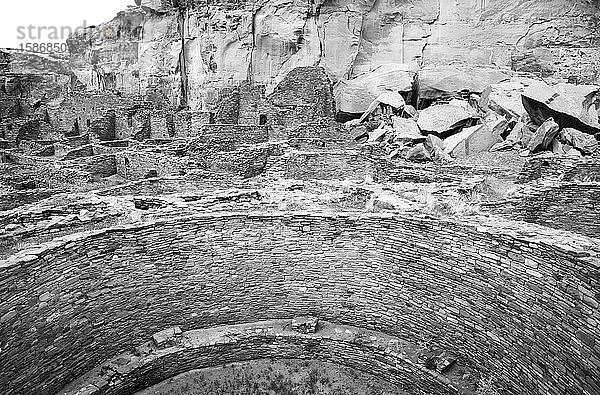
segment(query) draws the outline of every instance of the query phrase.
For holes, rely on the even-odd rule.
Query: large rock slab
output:
[[[417,124],[413,119],[409,119],[397,117],[393,117],[392,119],[394,131],[394,141],[403,142],[415,141],[424,140],[425,136],[422,135],[419,128]]]
[[[467,66],[441,66],[437,67],[428,67],[419,71],[416,80],[417,91],[419,100],[432,100],[458,97],[465,93],[482,93],[488,86],[502,82],[510,79],[510,71],[490,68]]]
[[[442,104],[429,107],[420,112],[417,123],[420,129],[425,132],[440,134],[440,135],[466,126],[470,126],[475,120],[475,112],[461,106],[446,104]]]
[[[528,145],[526,150],[530,152],[528,153],[533,153],[549,149],[551,146],[554,139],[555,139],[559,132],[560,127],[551,117],[547,120],[541,125],[535,133]]]
[[[533,122],[541,126],[548,118],[553,118],[560,128],[573,128],[586,133],[593,134],[600,133],[600,125],[598,111],[600,107],[600,86],[590,85],[558,84],[554,87],[543,83],[533,85],[522,94],[522,102]]]
[[[460,158],[479,153],[487,152],[496,144],[502,141],[502,139],[499,135],[495,134],[485,125],[478,125],[466,129],[454,135],[449,137],[444,140],[444,152],[455,158]]]
[[[581,132],[575,129],[570,128],[566,128],[561,130],[557,138],[561,143],[569,145],[575,148],[585,155],[592,155],[598,152],[599,148],[599,143],[594,136],[587,134]]]
[[[501,115],[517,119],[521,118],[526,112],[522,102],[521,96],[529,87],[540,83],[540,81],[528,78],[520,77],[513,77],[508,81],[490,85],[483,92],[479,102],[480,107],[484,110],[491,110]]]
[[[383,65],[370,72],[364,74],[350,80],[341,80],[334,86],[334,94],[337,111],[348,113],[362,114],[367,111],[371,103],[375,100],[382,94],[388,91],[403,92],[407,92],[411,91],[415,73],[409,66],[401,64],[390,64]]]

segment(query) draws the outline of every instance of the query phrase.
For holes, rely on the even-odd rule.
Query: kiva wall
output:
[[[489,204],[486,208],[495,214],[499,214],[517,220],[544,225],[552,228],[569,230],[589,237],[600,238],[600,202],[598,198],[600,194],[600,183],[596,182],[590,183],[556,182],[538,185],[534,183],[509,200]]]
[[[519,223],[519,233],[513,230],[514,224],[471,219],[470,225],[410,215],[371,215],[362,217],[284,213],[203,215],[71,236],[0,263],[0,387],[11,393],[50,394],[109,357],[131,348],[161,329],[179,325],[184,330],[310,314],[336,323],[376,330],[417,343],[424,338],[433,346],[452,350],[484,370],[490,370],[509,394],[591,395],[599,393],[599,267],[598,250],[590,239]]]

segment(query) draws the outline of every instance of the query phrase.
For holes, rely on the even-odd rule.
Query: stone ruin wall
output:
[[[220,89],[245,81],[265,85],[268,94],[296,67],[322,66],[333,83],[356,76],[388,63],[407,64],[414,69],[444,66],[451,64],[510,69],[552,79],[577,83],[596,83],[600,81],[598,0],[537,0],[524,2],[517,0],[410,0],[402,1],[384,0],[350,1],[328,0],[292,0],[236,2],[208,2],[198,1],[178,2],[178,7],[152,0],[144,0],[139,3],[147,7],[122,12],[112,21],[101,26],[102,33],[94,32],[90,37],[93,47],[85,37],[74,36],[70,42],[74,72],[79,82],[90,89],[100,91],[120,90],[124,93],[159,96],[175,107],[188,106],[194,110],[206,110],[217,102]]]
[[[539,224],[553,228],[567,230],[590,237],[600,238],[600,213],[597,208],[600,191],[600,185],[596,183],[547,182],[529,186],[507,201],[484,205],[484,208],[495,214],[501,215],[516,220]]]
[[[570,181],[585,182],[595,182],[600,181],[600,162],[597,155],[593,157],[581,158],[567,156],[549,155],[540,155],[528,159],[521,170],[517,178],[517,182],[524,183],[540,180],[550,180],[570,182]]]
[[[510,394],[535,393],[591,395],[600,391],[594,380],[599,364],[598,259],[591,240],[544,229],[523,227],[523,234],[538,234],[537,238],[526,237],[499,222],[474,222],[470,225],[422,217],[369,215],[356,218],[347,214],[315,215],[289,213],[280,215],[240,214],[198,216],[74,235],[0,262],[0,348],[1,386],[15,392],[52,393],[105,360],[138,345],[140,341],[167,327],[180,326],[185,330],[268,319],[284,319],[308,314],[333,322],[375,330],[416,343],[424,339],[434,346],[454,351],[482,369],[490,369]],[[33,369],[28,362],[34,359],[38,362]]]
[[[219,366],[237,362],[261,359],[299,359],[325,361],[368,372],[372,376],[382,377],[400,388],[417,388],[417,393],[424,395],[459,395],[450,380],[411,361],[405,354],[404,344],[396,338],[350,326],[332,324],[319,320],[319,333],[325,325],[326,334],[299,333],[289,329],[290,320],[271,320],[238,325],[231,325],[179,333],[181,329],[177,327],[164,330],[152,336],[153,340],[138,347],[134,353],[124,353],[105,362],[102,366],[111,366],[106,369],[95,369],[80,378],[61,391],[60,395],[73,395],[83,392],[87,395],[110,395],[131,393],[139,388],[146,388],[181,373],[205,367]]]

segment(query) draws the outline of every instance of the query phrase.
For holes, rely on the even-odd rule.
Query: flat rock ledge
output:
[[[299,333],[292,328],[292,320],[286,319],[223,326],[182,332],[179,327],[166,329],[152,336],[151,340],[137,347],[134,352],[127,352],[110,359],[82,376],[58,393],[63,395],[127,394],[162,381],[182,372],[236,362],[267,358],[289,358],[326,361],[352,367],[373,374],[402,387],[420,388],[423,394],[470,394],[469,383],[460,381],[460,377],[456,375],[449,377],[427,368],[419,360],[419,347],[392,336],[377,332],[319,320],[319,330],[314,333]]]

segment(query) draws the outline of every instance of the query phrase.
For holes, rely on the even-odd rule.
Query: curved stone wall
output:
[[[581,234],[588,237],[600,238],[600,186],[600,182],[589,182],[585,183],[573,182],[558,182],[532,183],[507,200],[484,205],[490,212],[516,220],[539,224],[553,228],[567,230]]]
[[[569,233],[521,224],[494,222],[474,218],[467,224],[410,215],[375,215],[363,216],[283,213],[203,215],[69,236],[0,263],[0,385],[11,393],[52,393],[101,362],[128,349],[165,327],[181,326],[182,330],[307,315],[382,332],[416,343],[425,339],[433,346],[453,350],[477,366],[492,371],[509,394],[599,394],[599,269],[598,248],[592,240]]]
[[[277,320],[196,330],[182,333],[180,328],[170,328],[153,336],[153,340],[138,347],[134,353],[126,353],[112,358],[71,384],[60,393],[66,395],[108,395],[131,394],[140,389],[146,388],[182,373],[211,366],[220,366],[234,362],[264,359],[301,359],[325,361],[354,368],[385,379],[400,389],[407,389],[411,394],[436,395],[457,395],[466,386],[458,380],[454,383],[446,377],[415,362],[415,351],[397,339],[375,332],[320,322],[318,333],[299,333],[289,329],[290,320]]]

